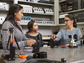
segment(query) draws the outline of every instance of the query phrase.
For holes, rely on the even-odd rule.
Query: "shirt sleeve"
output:
[[[9,30],[10,26],[10,23],[9,22],[5,22],[2,26],[2,43],[3,49],[7,49],[7,45],[9,38],[10,34]]]
[[[82,36],[82,34],[79,28],[78,29],[78,34],[77,32],[78,36]]]
[[[57,34],[57,38],[56,41],[59,41],[62,37],[63,34],[61,29]]]
[[[79,28],[77,30],[78,41],[77,41],[79,45],[81,40],[80,37],[81,35],[82,37],[82,34]]]

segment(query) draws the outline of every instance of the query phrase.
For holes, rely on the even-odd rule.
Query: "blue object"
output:
[[[22,20],[24,20],[31,21],[31,17],[29,16],[23,16]]]

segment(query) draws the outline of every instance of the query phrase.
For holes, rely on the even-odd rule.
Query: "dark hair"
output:
[[[36,21],[32,20],[27,24],[28,30],[28,32],[31,32],[32,31],[33,25],[35,22]]]
[[[17,4],[13,4],[9,9],[7,16],[4,22],[3,23],[7,21],[9,21],[15,26],[21,30],[19,26],[18,27],[17,23],[15,23],[15,17],[14,13],[17,12],[19,12],[22,8],[23,10],[23,7]]]
[[[69,15],[64,16],[67,17],[71,20],[75,20],[74,21],[73,25],[76,29],[77,25],[76,21],[73,15],[69,14]]]

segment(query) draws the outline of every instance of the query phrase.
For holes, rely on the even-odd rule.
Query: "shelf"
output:
[[[43,40],[49,40],[51,38],[49,37],[42,37]]]
[[[38,26],[57,26],[54,24],[38,24]],[[21,24],[19,25],[25,26],[28,24]]]
[[[0,0],[0,2],[12,1],[14,0]]]
[[[50,6],[54,6],[54,4],[50,4],[44,3],[34,3],[30,2],[18,1],[20,3],[31,4],[39,5]]]
[[[64,26],[66,24],[57,24],[59,25],[55,25],[58,26]]]
[[[38,22],[38,26],[56,26],[56,24],[39,24]],[[21,24],[20,25],[26,26],[24,25],[27,25],[28,21],[17,21]]]
[[[84,22],[79,22],[76,24],[81,25],[79,24],[84,24]]]
[[[56,26],[56,24],[37,24],[40,26]]]
[[[62,14],[66,14],[71,13],[75,13],[79,12],[84,11],[84,9],[78,9],[80,10],[76,10],[67,12],[59,13]]]
[[[77,25],[79,25],[84,24],[84,22],[78,22]],[[59,25],[55,25],[58,26],[64,26],[66,24],[57,24]]]
[[[0,10],[0,12],[8,12],[8,10]]]
[[[13,0],[0,0],[0,2],[13,2]]]
[[[55,14],[47,14],[43,13],[45,14],[37,13],[23,13],[26,14],[37,15],[42,15],[53,16]]]
[[[59,3],[65,2],[67,0],[61,0],[63,1],[59,1]]]

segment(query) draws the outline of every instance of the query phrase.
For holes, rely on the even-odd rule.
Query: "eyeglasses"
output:
[[[67,22],[70,20],[63,20]]]

